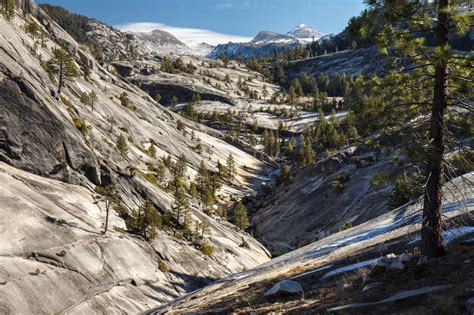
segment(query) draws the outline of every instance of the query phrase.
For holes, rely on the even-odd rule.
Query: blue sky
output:
[[[148,31],[152,28],[160,28],[169,31],[179,38],[192,36],[199,37],[214,37],[213,40],[225,42],[230,41],[241,41],[255,36],[258,31],[266,30],[275,32],[286,33],[300,23],[306,24],[326,34],[341,31],[347,24],[350,17],[357,15],[365,8],[362,0],[36,0],[40,3],[49,3],[62,6],[74,12],[93,17],[122,29],[138,31]],[[205,38],[196,38],[196,40],[205,41]]]

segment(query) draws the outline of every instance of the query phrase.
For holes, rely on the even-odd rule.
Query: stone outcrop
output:
[[[69,169],[77,171],[84,175],[94,184],[100,184],[100,179],[96,157],[86,146],[79,132],[71,122],[61,120],[65,118],[53,113],[54,109],[45,104],[27,81],[18,76],[14,76],[3,67],[3,71],[0,71],[0,159],[14,166],[45,176],[54,177],[69,181]]]

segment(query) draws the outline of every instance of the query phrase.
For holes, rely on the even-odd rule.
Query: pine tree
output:
[[[210,177],[210,182],[209,184],[212,191],[214,195],[222,186],[221,177],[219,174],[212,174]]]
[[[120,134],[118,138],[117,137],[116,147],[120,154],[125,157],[128,153],[128,147],[127,142],[123,134]]]
[[[185,192],[184,189],[183,185],[179,185],[175,191],[173,195],[174,197],[174,203],[172,207],[173,213],[174,216],[177,222],[181,224],[181,218],[186,219],[187,214],[190,208],[190,204]],[[184,219],[182,224],[186,223]]]
[[[187,160],[186,156],[182,153],[178,159],[178,160],[175,165],[174,172],[176,177],[183,178],[186,172],[187,168]]]
[[[201,95],[198,93],[194,93],[192,97],[193,103],[195,104],[199,104],[201,101]]]
[[[102,47],[98,44],[94,44],[91,48],[91,53],[98,63],[102,66],[105,64],[105,58]]]
[[[189,187],[188,191],[190,196],[192,197],[190,198],[196,198],[198,195],[198,191],[197,186],[195,182],[191,182],[189,186]]]
[[[252,55],[252,56],[247,63],[247,67],[251,70],[258,72],[260,72],[260,65],[257,60],[255,56],[256,55]]]
[[[91,73],[91,69],[88,62],[85,62],[82,68],[83,72],[83,77],[85,81],[89,81]]]
[[[228,57],[225,53],[221,53],[219,56],[219,58],[223,63],[225,68],[227,68],[229,62],[229,58]]]
[[[204,237],[206,234],[210,233],[210,224],[208,220],[203,220],[200,226],[201,228],[201,238],[205,238]]]
[[[186,73],[190,74],[194,74],[196,70],[196,68],[191,61],[187,64],[185,71]]]
[[[142,204],[137,210],[133,210],[129,217],[126,221],[127,227],[131,232],[137,234],[141,236],[146,240],[150,241],[154,239],[157,234],[157,230],[162,227],[162,223],[163,219],[156,209],[151,201],[147,200],[142,203]]]
[[[89,94],[89,101],[92,111],[94,111],[95,104],[97,103],[98,99],[98,97],[95,91],[91,91]]]
[[[275,81],[281,85],[285,85],[287,81],[287,79],[285,73],[283,69],[280,65],[278,65],[275,71]]]
[[[32,38],[35,39],[36,39],[41,31],[41,30],[38,24],[34,21],[27,23],[25,27],[25,32],[31,34]]]
[[[110,127],[109,132],[111,132],[112,134],[113,130],[113,126],[117,123],[116,119],[112,116],[108,116],[106,119],[108,123],[109,121]]]
[[[160,70],[164,72],[171,73],[171,74],[175,73],[175,70],[173,64],[169,59],[169,58],[165,56],[162,61],[162,63],[160,67]]]
[[[387,75],[381,83],[385,88],[386,94],[390,93],[391,101],[390,108],[409,108],[409,111],[399,112],[393,116],[395,120],[399,116],[406,117],[410,113],[430,115],[430,129],[421,137],[428,140],[424,143],[427,147],[423,165],[427,179],[424,195],[423,216],[421,234],[423,255],[436,256],[444,252],[441,229],[442,187],[445,177],[444,155],[446,138],[446,114],[448,106],[452,104],[459,94],[472,89],[472,64],[472,58],[458,54],[447,44],[452,33],[466,34],[472,28],[472,14],[456,8],[457,1],[441,0],[432,2],[424,1],[404,1],[368,0],[371,10],[364,15],[371,17],[376,14],[377,18],[369,18],[367,25],[361,26],[360,33],[364,35],[371,34],[377,39],[381,53],[402,60],[406,60],[405,72],[393,71]],[[428,47],[427,38],[435,38],[434,47]],[[437,19],[432,18],[433,13],[437,14]],[[423,152],[421,145],[419,151]]]
[[[227,175],[229,179],[234,179],[234,178],[236,174],[236,164],[234,159],[232,153],[230,153],[226,161],[226,167]]]
[[[292,154],[294,149],[294,138],[290,139],[292,140],[286,142],[285,145],[285,153],[288,154]]]
[[[14,0],[2,0],[2,13],[7,20],[11,20],[13,18],[15,11],[15,9]]]
[[[105,211],[106,211],[104,227],[103,234],[106,234],[108,230],[108,227],[110,211],[114,206],[118,206],[120,203],[120,198],[117,191],[116,187],[114,185],[104,186],[105,187],[97,186],[96,191],[97,194],[94,198],[96,203],[103,202],[105,207]]]
[[[61,93],[61,91],[66,81],[71,80],[79,75],[79,71],[74,62],[73,56],[65,50],[61,48],[53,48],[53,56],[50,60],[46,62],[45,67],[46,70],[51,77],[58,76],[58,88],[57,90],[58,98]]]
[[[239,201],[236,206],[234,210],[234,223],[239,229],[244,230],[249,226],[248,211],[241,201]]]
[[[198,193],[199,191],[200,199],[203,200],[204,198],[205,191],[209,183],[209,174],[207,169],[203,161],[202,160],[198,169],[198,173],[196,178]]]
[[[291,86],[290,87],[288,93],[288,102],[292,104],[294,104],[295,103],[297,98],[297,94],[295,89],[293,85]]]
[[[206,187],[204,193],[202,202],[203,202],[204,209],[205,213],[209,215],[212,213],[215,200],[214,194],[213,194],[212,190],[208,187]]]
[[[289,167],[286,163],[282,168],[276,180],[277,185],[280,185],[289,181],[290,177]]]
[[[297,96],[301,96],[300,97],[304,95],[302,86],[300,80],[297,78],[296,77],[293,81],[292,85]]]

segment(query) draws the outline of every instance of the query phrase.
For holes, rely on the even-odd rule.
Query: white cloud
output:
[[[214,32],[209,30],[193,28],[189,28],[175,27],[160,23],[144,22],[138,23],[128,23],[115,26],[117,28],[123,31],[138,32],[149,32],[153,30],[158,29],[169,32],[184,43],[199,43],[204,42],[213,45],[224,44],[230,42],[247,42],[251,40],[251,38],[242,36],[225,34]]]

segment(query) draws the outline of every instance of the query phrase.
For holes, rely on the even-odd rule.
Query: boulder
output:
[[[468,311],[468,314],[474,315],[474,297],[470,297],[472,298],[469,298],[466,302],[465,306],[467,311]]]
[[[362,291],[366,291],[371,289],[376,288],[382,285],[382,282],[373,282],[368,284],[363,287]]]
[[[389,267],[393,262],[397,260],[397,256],[395,254],[391,253],[392,254],[387,254],[386,256],[379,258],[375,264],[382,267],[389,268]]]
[[[362,282],[362,283],[364,286],[371,281],[371,279],[368,274],[363,274],[361,278]]]
[[[405,263],[411,261],[413,258],[413,254],[409,253],[402,253],[399,257],[399,261]]]
[[[397,260],[395,261],[393,261],[388,267],[388,269],[393,270],[401,270],[405,269],[405,265],[401,261]]]
[[[381,257],[375,264],[386,268],[392,270],[403,270],[405,267],[399,256],[396,255],[392,253],[385,256],[386,257]],[[405,257],[402,259],[406,259]]]
[[[265,297],[285,296],[292,295],[298,295],[303,293],[303,289],[300,283],[296,281],[290,280],[282,280],[274,285],[274,286],[265,293]]]

